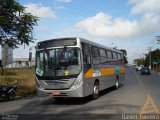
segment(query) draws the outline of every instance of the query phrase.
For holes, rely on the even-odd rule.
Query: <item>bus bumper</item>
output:
[[[84,97],[83,93],[83,89],[82,85],[77,88],[73,89],[59,90],[49,90],[41,89],[36,86],[36,91],[38,96],[46,96],[61,97]]]

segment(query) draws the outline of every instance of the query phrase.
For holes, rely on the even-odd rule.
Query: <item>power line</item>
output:
[[[78,4],[71,2],[73,3],[68,4],[68,6],[72,6],[68,8],[73,8],[77,10],[80,14],[89,16],[94,13],[94,14],[98,12],[94,10],[89,8],[90,7],[86,8],[85,7]],[[76,8],[76,6],[77,6],[77,7]]]
[[[73,3],[68,4],[67,7],[69,7],[71,10],[73,7],[73,11],[71,12],[75,12],[79,14],[80,15],[82,16],[80,17],[87,17],[85,16],[89,17],[92,17],[94,14],[94,17],[96,13],[97,15],[98,11],[92,10],[94,9],[86,8],[85,7],[78,4],[71,2]],[[97,19],[95,20],[98,22],[104,24],[101,20]],[[79,7],[76,7],[77,6]],[[67,10],[68,10],[68,9],[67,8]]]

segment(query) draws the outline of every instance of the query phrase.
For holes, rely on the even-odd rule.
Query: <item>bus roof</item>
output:
[[[41,43],[49,41],[47,42],[51,41],[56,40],[76,40],[76,39],[89,44],[100,47],[106,49],[116,52],[122,53],[122,51],[120,51],[120,50],[109,47],[105,46],[100,44],[86,39],[79,37],[68,37],[64,38],[57,38],[53,39],[45,40],[38,42],[38,44]]]
[[[80,38],[79,39],[83,42],[96,46],[106,49],[116,52],[122,53],[122,51],[120,51],[120,50],[109,47],[105,46],[95,42],[88,40],[87,40],[83,38],[78,37]]]

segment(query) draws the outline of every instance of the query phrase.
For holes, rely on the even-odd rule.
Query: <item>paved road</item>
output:
[[[114,90],[110,88],[102,92],[100,98],[96,100],[91,100],[90,98],[74,99],[66,99],[61,102],[57,102],[51,97],[33,97],[25,99],[21,99],[7,102],[1,102],[0,105],[0,113],[6,113],[27,114],[62,114],[115,114],[130,114],[151,113],[159,113],[160,107],[160,93],[159,95],[160,87],[160,75],[154,73],[150,75],[140,75],[140,72],[136,72],[134,68],[130,67],[127,67],[125,78],[125,84],[118,89],[119,90]]]

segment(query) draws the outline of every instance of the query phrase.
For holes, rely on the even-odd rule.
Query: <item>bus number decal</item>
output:
[[[93,77],[101,76],[101,74],[100,70],[94,70],[93,73]]]

